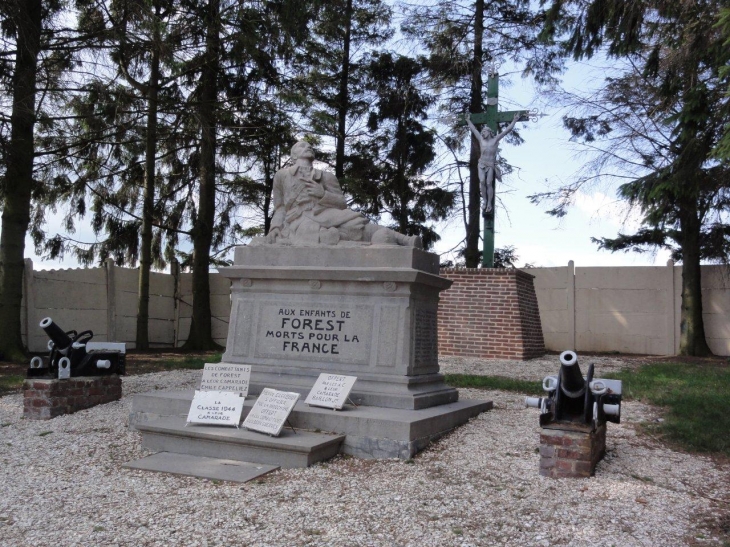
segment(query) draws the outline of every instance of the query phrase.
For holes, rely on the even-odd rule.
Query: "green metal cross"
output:
[[[469,115],[473,124],[486,124],[496,135],[499,131],[499,123],[511,122],[515,114],[520,113],[519,121],[529,121],[530,112],[526,110],[510,111],[498,111],[499,74],[494,71],[489,74],[487,84],[487,105],[484,112]],[[482,266],[491,269],[494,265],[494,232],[496,201],[496,187],[495,189],[495,198],[492,210],[484,215],[484,225],[483,238],[484,246],[482,256]],[[466,122],[463,118],[460,124],[465,126]],[[496,185],[496,176],[492,183]]]

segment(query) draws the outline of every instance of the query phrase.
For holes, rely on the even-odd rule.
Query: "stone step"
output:
[[[279,437],[272,437],[265,434],[236,428],[201,424],[190,424],[186,426],[186,418],[177,416],[169,416],[136,425],[142,436],[142,446],[156,452],[166,452],[257,463],[278,466],[285,468],[307,467],[333,457],[339,452],[345,436],[319,433],[301,430],[294,432],[288,428],[283,429]]]
[[[290,416],[291,423],[297,428],[333,432],[346,436],[342,449],[343,453],[364,458],[410,458],[434,440],[446,434],[479,414],[492,408],[492,402],[468,399],[418,410],[412,410],[348,405],[341,411],[309,406],[301,401],[297,403]],[[180,391],[157,391],[135,395],[129,421],[131,427],[141,429],[144,424],[161,416],[187,416],[193,396],[194,390]],[[245,401],[242,416],[246,416],[257,398],[249,396]]]
[[[269,465],[239,461],[188,455],[168,452],[161,452],[124,464],[125,468],[190,476],[208,479],[244,483],[279,469],[279,466]]]

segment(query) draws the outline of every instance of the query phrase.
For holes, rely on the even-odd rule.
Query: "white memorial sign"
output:
[[[318,378],[305,401],[307,405],[318,406],[336,409],[342,409],[358,377],[323,373]]]
[[[243,426],[248,429],[265,433],[275,436],[279,435],[288,417],[299,398],[299,394],[294,392],[287,392],[266,388],[261,393],[243,423]]]
[[[245,398],[236,393],[213,391],[202,391],[196,390],[189,412],[187,419],[187,423],[201,423],[223,425],[232,425],[238,428],[240,421]]]
[[[251,370],[251,365],[244,365],[221,363],[206,363],[204,368],[200,386],[200,391],[221,391],[237,393],[245,397],[248,393]]]

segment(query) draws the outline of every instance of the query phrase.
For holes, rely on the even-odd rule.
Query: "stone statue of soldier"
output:
[[[481,195],[485,197],[482,211],[484,216],[493,210],[494,194],[494,179],[501,182],[502,178],[502,174],[497,164],[497,156],[499,148],[499,141],[505,136],[513,130],[520,116],[520,113],[515,113],[514,117],[505,130],[495,136],[493,132],[488,126],[484,127],[480,133],[471,121],[467,115],[466,121],[471,131],[480,144],[481,155],[478,164],[478,170],[480,185]]]
[[[417,236],[407,236],[373,223],[359,213],[348,208],[337,178],[332,174],[313,167],[314,153],[310,144],[305,141],[299,141],[291,148],[291,155],[294,165],[280,169],[274,176],[273,187],[274,212],[268,234],[262,238],[253,238],[252,245],[270,244],[309,245],[335,245],[344,242],[399,245],[422,248],[421,238]]]

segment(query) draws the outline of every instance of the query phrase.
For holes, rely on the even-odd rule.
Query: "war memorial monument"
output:
[[[459,399],[457,390],[446,385],[438,366],[437,317],[439,293],[452,283],[439,276],[439,256],[423,251],[420,238],[407,236],[370,222],[347,205],[335,175],[315,168],[311,146],[302,140],[292,148],[292,164],[276,172],[273,191],[274,209],[270,233],[236,249],[234,265],[219,271],[231,280],[231,310],[227,346],[220,366],[251,367],[243,417],[252,409],[254,397],[266,389],[301,395],[288,418],[289,423],[276,438],[254,431],[184,423],[194,392],[154,392],[135,396],[129,424],[142,432],[144,446],[158,452],[152,462],[132,462],[134,467],[207,476],[202,470],[215,467],[215,459],[249,462],[257,466],[303,467],[341,453],[367,458],[410,458],[431,442],[493,406],[487,401]],[[323,373],[357,378],[349,393],[349,403],[341,410],[306,405],[304,399]]]

